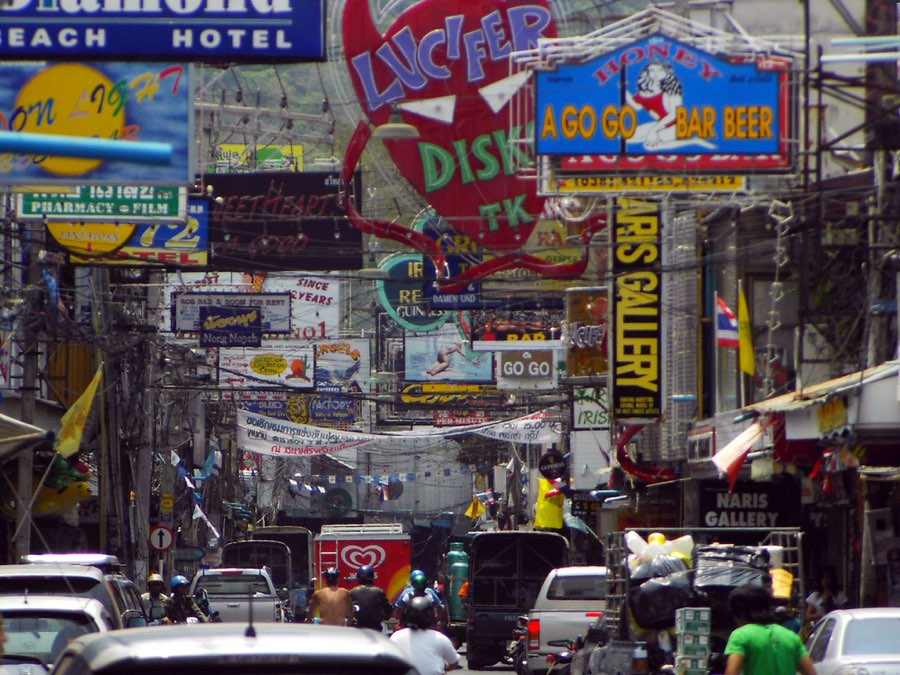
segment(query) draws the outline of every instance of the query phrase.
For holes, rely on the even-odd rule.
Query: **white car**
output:
[[[209,623],[201,624],[139,628],[83,637],[72,642],[59,659],[53,671],[54,675],[398,675],[418,675],[416,671],[397,646],[386,637],[370,630],[322,625],[285,623]]]
[[[84,597],[42,595],[0,596],[0,614],[2,614],[7,641],[0,657],[0,670],[5,674],[43,673],[47,671],[70,641],[82,635],[112,631],[115,627],[113,618],[98,600]]]
[[[825,615],[815,626],[806,643],[806,647],[814,663],[817,675],[900,675],[900,608],[864,608],[835,610]]]

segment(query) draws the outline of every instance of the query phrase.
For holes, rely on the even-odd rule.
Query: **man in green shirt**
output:
[[[792,631],[779,625],[772,610],[770,593],[762,587],[745,586],[733,590],[729,596],[730,609],[739,627],[731,633],[725,651],[727,658],[725,675],[795,675],[798,671],[803,675],[816,675],[813,664],[799,636]]]

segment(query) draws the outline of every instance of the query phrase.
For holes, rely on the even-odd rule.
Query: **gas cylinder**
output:
[[[469,558],[464,548],[464,544],[460,542],[452,542],[447,555],[449,586],[446,599],[450,621],[458,622],[466,620],[466,608],[458,593],[464,583],[468,580],[469,566]]]

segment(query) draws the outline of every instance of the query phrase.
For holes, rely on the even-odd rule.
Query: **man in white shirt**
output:
[[[460,667],[459,656],[448,637],[439,631],[428,628],[434,622],[434,608],[430,596],[417,596],[410,599],[405,611],[407,627],[394,632],[390,638],[401,650],[422,675],[441,675],[446,672]]]

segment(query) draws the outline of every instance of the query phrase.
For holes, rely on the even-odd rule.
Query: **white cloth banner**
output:
[[[427,428],[381,434],[372,434],[332,429],[297,423],[257,414],[244,410],[237,410],[237,443],[240,450],[263,454],[282,456],[303,456],[334,453],[343,450],[360,447],[372,442],[388,440],[401,443],[405,439],[449,437],[466,433],[474,433],[499,440],[529,444],[545,444],[559,442],[562,434],[562,417],[558,410],[545,410],[512,420],[446,428]]]

